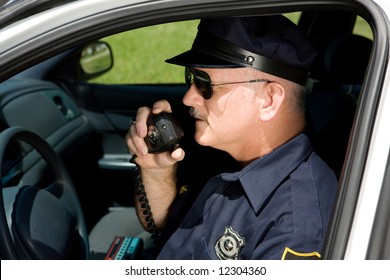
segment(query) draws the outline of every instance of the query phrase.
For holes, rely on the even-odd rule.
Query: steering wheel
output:
[[[6,153],[12,144],[18,142],[24,142],[32,146],[46,162],[55,175],[52,183],[48,186],[42,187],[27,185],[18,186],[17,193],[10,209],[5,209],[5,204],[3,198],[3,175],[1,175],[0,186],[0,247],[1,259],[89,259],[89,245],[86,225],[80,204],[73,184],[60,158],[50,145],[41,137],[33,132],[21,127],[13,127],[5,130],[0,134],[0,167],[2,168]]]

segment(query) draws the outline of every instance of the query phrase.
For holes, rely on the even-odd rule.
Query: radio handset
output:
[[[149,153],[161,153],[167,151],[173,150],[174,148],[179,142],[184,135],[184,133],[181,127],[177,121],[176,121],[171,113],[164,113],[166,112],[150,116],[147,122],[148,128],[148,133],[145,139],[146,145],[147,143]]]

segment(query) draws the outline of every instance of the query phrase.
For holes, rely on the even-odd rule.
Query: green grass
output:
[[[362,18],[361,17],[357,17],[355,26],[354,27],[353,33],[361,36],[366,37],[372,40],[373,38],[373,34],[371,28],[367,22]]]
[[[103,39],[105,42],[109,43],[113,50],[114,58],[114,68],[108,73],[92,81],[104,83],[182,83],[184,78],[184,72],[182,67],[171,65],[163,61],[191,48],[193,40],[197,31],[198,21],[185,21],[187,22],[172,23],[143,28],[114,35]]]

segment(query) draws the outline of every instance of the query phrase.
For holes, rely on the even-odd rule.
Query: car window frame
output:
[[[363,85],[361,99],[359,103],[351,133],[351,136],[343,170],[339,183],[340,189],[338,194],[332,219],[329,225],[329,229],[325,243],[323,257],[326,259],[336,259],[355,258],[350,251],[351,247],[355,248],[360,247],[362,256],[369,249],[368,238],[362,240],[353,236],[354,227],[360,217],[354,216],[359,206],[359,196],[362,192],[361,186],[366,178],[367,180],[366,172],[369,153],[373,148],[371,143],[375,127],[378,106],[381,99],[385,82],[385,74],[388,66],[385,62],[389,60],[389,24],[382,10],[373,3],[365,3],[367,8],[366,13],[363,17],[369,22],[373,30],[374,36],[373,48],[372,53]],[[375,188],[379,198],[380,185],[372,186],[371,192]],[[384,174],[378,171],[377,178],[383,178]],[[367,227],[366,231],[371,232],[371,227]],[[353,246],[356,242],[360,242],[359,246]],[[382,28],[375,28],[380,25]],[[376,205],[369,206],[376,208]]]
[[[370,237],[370,241],[367,253],[367,259],[373,260],[384,259],[390,260],[390,203],[389,205],[390,197],[390,151],[389,149],[388,159],[386,168],[386,172],[384,178],[375,216],[372,232]]]

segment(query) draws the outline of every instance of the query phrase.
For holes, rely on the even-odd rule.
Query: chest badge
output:
[[[240,251],[245,245],[245,241],[244,237],[240,236],[240,234],[232,229],[232,227],[228,226],[230,227],[225,227],[224,233],[223,234],[217,241],[215,245],[215,251],[220,260],[236,260]]]

